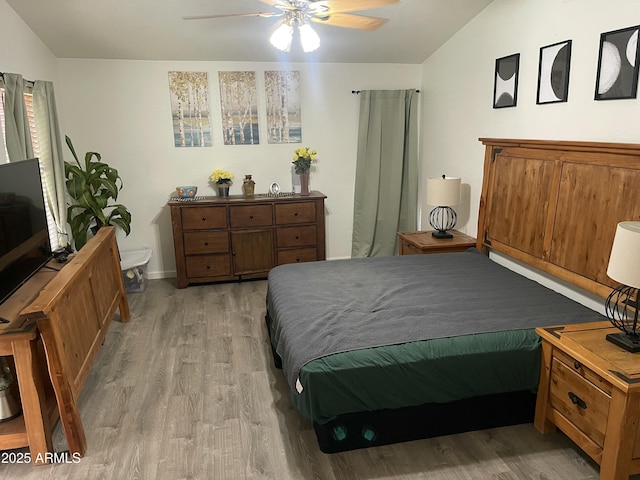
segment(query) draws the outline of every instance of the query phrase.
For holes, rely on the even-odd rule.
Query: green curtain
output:
[[[24,101],[24,81],[22,75],[9,73],[4,73],[3,78],[5,91],[4,96],[5,134],[6,147],[9,157],[9,161],[18,161],[28,159],[34,157],[26,107]]]
[[[49,209],[55,221],[57,233],[57,244],[64,246],[69,242],[66,233],[67,218],[65,173],[60,131],[55,98],[53,82],[36,80],[33,86],[33,105],[35,125],[38,139],[40,161],[43,171],[43,178]]]
[[[352,240],[352,257],[390,256],[397,253],[397,232],[415,230],[417,223],[418,158],[417,90],[397,90],[393,91],[361,91],[354,207],[354,220]]]

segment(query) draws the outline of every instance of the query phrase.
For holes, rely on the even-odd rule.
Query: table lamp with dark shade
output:
[[[449,177],[443,175],[440,177],[427,178],[427,187],[426,200],[427,204],[436,207],[430,212],[429,219],[429,223],[434,230],[432,235],[437,238],[453,238],[452,234],[447,232],[455,227],[457,220],[456,212],[451,207],[460,204],[461,179],[456,177]]]
[[[611,292],[606,301],[605,308],[607,317],[615,327],[619,329],[621,333],[610,334],[606,336],[607,340],[633,353],[640,352],[640,327],[638,323],[639,318],[638,314],[640,281],[640,222],[621,222],[617,226],[610,257],[607,272],[608,277],[622,284]]]

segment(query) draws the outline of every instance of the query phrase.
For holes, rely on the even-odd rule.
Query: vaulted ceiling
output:
[[[398,4],[352,13],[383,18],[389,20],[376,31],[355,30],[325,25],[312,24],[321,39],[320,48],[312,53],[303,53],[295,36],[291,52],[283,54],[267,41],[278,18],[238,17],[185,21],[184,16],[215,15],[276,11],[274,7],[256,0],[5,0],[58,58],[85,58],[151,60],[300,62],[359,63],[397,63],[420,64],[487,6],[493,0],[400,0]]]

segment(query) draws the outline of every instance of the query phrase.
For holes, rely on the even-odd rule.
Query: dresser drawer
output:
[[[184,250],[186,255],[213,253],[225,253],[229,252],[229,246],[228,231],[215,231],[213,232],[184,232]]]
[[[244,206],[230,206],[230,223],[232,228],[245,227],[272,226],[273,220],[273,211],[271,205],[248,205]]]
[[[556,410],[566,418],[592,440],[603,447],[610,401],[610,396],[586,378],[595,374],[584,367],[576,368],[565,364],[560,358],[554,356],[552,360],[549,396],[549,402],[552,408]],[[579,373],[580,368],[584,374]]]
[[[401,244],[401,255],[408,255],[423,254],[424,252],[423,250],[408,242],[402,239]]]
[[[220,276],[231,275],[231,258],[229,254],[221,254],[217,255],[202,255],[186,256],[186,267],[187,277],[194,278],[213,277]]]
[[[311,246],[315,245],[317,241],[316,225],[309,225],[311,226],[293,227],[282,227],[277,230],[277,245],[279,248],[286,247]]]
[[[561,350],[555,349],[553,355],[556,359],[564,363],[568,367],[606,393],[610,396],[612,393],[612,385],[601,377],[589,369],[585,367],[579,362]]]
[[[293,263],[297,263],[314,261],[318,261],[317,254],[317,248],[301,248],[299,249],[283,250],[279,250],[277,254],[277,264],[279,265]]]
[[[304,223],[315,223],[316,219],[316,206],[314,202],[306,202],[304,203],[293,203],[279,204],[275,205],[276,221],[277,225]]]
[[[196,230],[219,229],[227,228],[227,222],[226,207],[186,207],[181,209],[182,226],[183,230]]]

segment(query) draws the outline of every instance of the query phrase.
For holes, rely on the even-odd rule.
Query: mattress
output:
[[[398,408],[429,403],[443,403],[482,395],[536,389],[538,380],[540,344],[534,327],[603,320],[602,316],[567,298],[492,261],[475,249],[460,253],[342,260],[279,266],[271,270],[268,281],[267,312],[270,340],[290,386],[293,404],[308,418],[322,424],[346,413]]]

